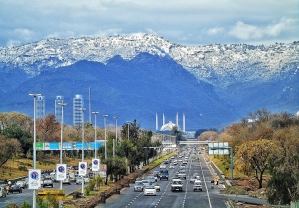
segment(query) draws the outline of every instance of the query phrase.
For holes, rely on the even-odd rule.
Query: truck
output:
[[[183,184],[182,180],[178,179],[173,179],[171,185],[171,191],[183,191]]]

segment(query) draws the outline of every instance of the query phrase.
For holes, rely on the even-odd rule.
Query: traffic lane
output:
[[[4,207],[9,203],[13,203],[18,205],[19,207],[25,201],[29,202],[30,205],[32,205],[33,195],[33,190],[28,188],[22,190],[22,193],[10,193],[6,196],[8,197],[0,198],[0,207]],[[77,185],[74,183],[70,185],[66,184],[63,184],[63,189],[65,190],[65,194],[67,195],[75,191],[79,191],[77,190],[81,189],[82,185]],[[42,188],[47,190],[48,189],[50,190],[54,189],[58,189],[60,188],[60,184],[58,183],[54,183],[54,187],[52,188],[48,187]],[[2,206],[2,204],[5,204],[5,206]]]

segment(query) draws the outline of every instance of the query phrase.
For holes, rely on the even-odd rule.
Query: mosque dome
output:
[[[160,131],[171,131],[175,125],[176,126],[177,126],[179,130],[179,126],[173,123],[171,122],[173,121],[168,121],[170,122],[166,124],[161,127]]]

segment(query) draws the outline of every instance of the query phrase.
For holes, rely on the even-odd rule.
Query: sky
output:
[[[127,35],[137,33],[155,34],[171,42],[189,46],[202,46],[210,44],[233,44],[268,45],[277,43],[291,43],[299,40],[299,0],[293,0],[170,0],[0,0],[0,47],[18,46],[48,38],[106,37],[120,35]]]

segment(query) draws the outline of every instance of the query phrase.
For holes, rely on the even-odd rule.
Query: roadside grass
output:
[[[11,159],[6,162],[0,169],[0,181],[4,181],[5,179],[9,180],[13,180],[22,177],[27,177],[28,175],[28,170],[33,168],[33,163],[31,159],[23,158],[19,158],[17,159]],[[56,168],[56,164],[59,164],[60,158],[58,157],[52,157],[50,158],[37,160],[36,164],[36,168],[38,169],[45,170],[53,170]],[[64,162],[71,166],[78,165],[78,164],[81,160],[82,159],[76,158],[65,158]],[[92,159],[90,158],[86,158],[85,160],[86,162],[91,163]]]

